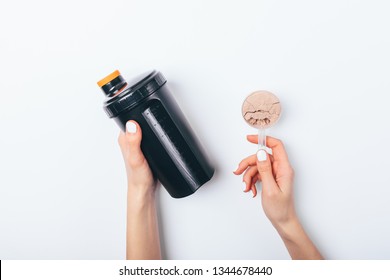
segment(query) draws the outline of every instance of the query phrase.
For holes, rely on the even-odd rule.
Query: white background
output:
[[[278,95],[283,105],[283,116],[270,134],[283,140],[296,173],[295,196],[297,210],[304,226],[325,257],[332,259],[390,259],[389,149],[390,43],[389,30],[390,22],[388,1],[308,1],[145,1],[29,1],[2,1],[0,8],[0,130],[0,259],[123,259],[125,254],[126,179],[122,159],[117,143],[118,127],[102,110],[103,95],[95,82],[118,68],[127,79],[149,69],[158,69],[166,76],[178,102],[215,164],[217,171],[213,179],[192,196],[179,200],[171,198],[162,187],[159,191],[159,215],[164,257],[170,259],[289,259],[288,254],[281,240],[262,211],[260,198],[243,193],[244,185],[232,172],[242,158],[255,152],[256,146],[245,141],[245,134],[257,133],[243,121],[240,111],[243,99],[254,90],[267,89]]]

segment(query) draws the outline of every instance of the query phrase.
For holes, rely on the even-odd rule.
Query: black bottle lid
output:
[[[109,99],[104,104],[104,108],[107,114],[110,118],[115,117],[125,110],[129,109],[137,105],[141,100],[157,91],[162,86],[167,82],[165,78],[159,71],[153,70],[136,77],[130,80],[126,83],[118,71],[112,73],[100,81],[99,80],[98,84]]]

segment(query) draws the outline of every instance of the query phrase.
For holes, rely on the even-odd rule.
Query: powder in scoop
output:
[[[248,96],[245,100],[242,106],[242,114],[247,123],[253,127],[260,129],[265,129],[275,124],[278,120],[280,116],[281,112],[281,107],[279,99],[273,94],[269,92],[265,91],[256,91]]]

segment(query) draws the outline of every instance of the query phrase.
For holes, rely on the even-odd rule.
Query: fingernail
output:
[[[261,149],[257,152],[257,157],[258,161],[266,161],[267,157],[266,151]]]
[[[135,123],[130,121],[126,123],[126,127],[127,131],[128,132],[133,134],[136,133],[137,129],[137,127]]]
[[[257,193],[257,190],[255,186],[253,184],[251,188],[253,194],[253,198],[256,197]]]

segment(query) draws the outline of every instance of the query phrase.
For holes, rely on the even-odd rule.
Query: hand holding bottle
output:
[[[140,146],[142,138],[142,132],[140,126],[134,121],[128,121],[126,124],[126,133],[121,131],[118,140],[125,163],[128,183],[127,212],[127,248],[126,253],[127,259],[161,259],[161,254],[157,216],[156,212],[155,193],[157,182],[153,175],[151,170],[141,150]]]

